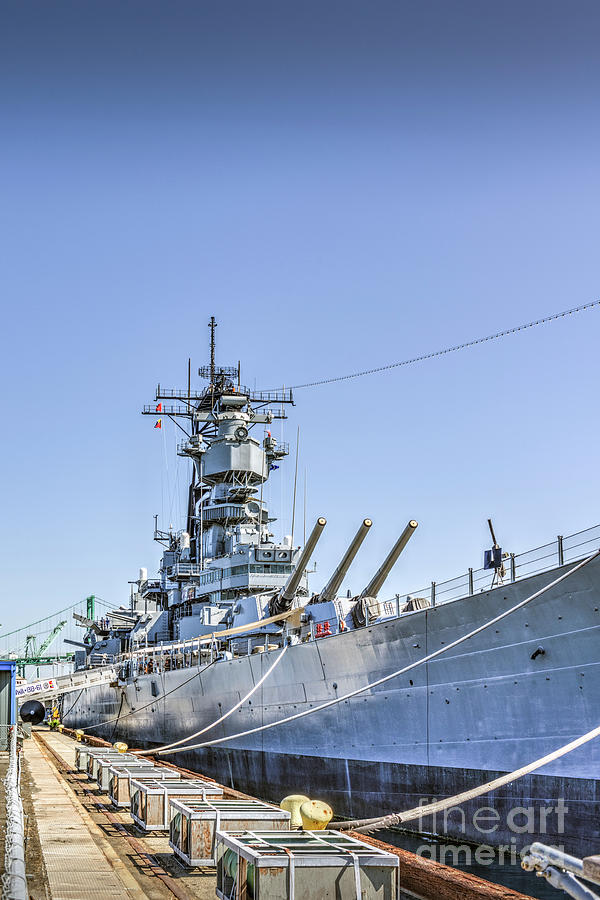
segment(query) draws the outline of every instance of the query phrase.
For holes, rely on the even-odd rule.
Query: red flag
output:
[[[162,402],[159,402],[156,406],[156,412],[162,412]]]
[[[158,428],[161,429],[162,427],[162,419],[158,419],[156,423],[155,424],[154,428]]]

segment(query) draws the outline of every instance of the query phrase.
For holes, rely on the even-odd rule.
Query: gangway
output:
[[[17,702],[22,702],[27,699],[34,699],[42,701],[54,700],[63,694],[71,691],[85,688],[94,685],[98,685],[117,681],[117,668],[111,665],[80,671],[45,679],[40,679],[33,682],[23,683],[16,686],[16,694]]]

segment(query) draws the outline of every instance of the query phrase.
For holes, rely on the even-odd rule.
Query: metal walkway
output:
[[[37,788],[37,793],[33,800],[37,828],[51,897],[55,900],[81,900],[86,897],[93,897],[97,900],[119,900],[123,898],[138,898],[142,896],[139,892],[129,892],[129,886],[119,876],[109,857],[93,839],[92,832],[97,826],[90,822],[69,787],[56,771],[37,743],[32,740],[26,743],[24,751],[31,775]]]
[[[117,680],[117,672],[115,666],[108,666],[85,670],[68,674],[18,685],[16,689],[17,702],[22,702],[29,699],[33,699],[47,702],[54,699],[67,692],[80,689],[94,685],[109,683]]]
[[[216,878],[213,870],[199,869],[187,870],[176,861],[169,847],[167,835],[144,837],[132,823],[128,812],[111,810],[109,800],[81,773],[74,773],[76,742],[59,733],[37,730],[37,737],[24,742],[24,754],[33,784],[33,808],[47,879],[47,891],[52,900],[173,900],[214,900]],[[157,874],[158,870],[170,876],[171,890]],[[124,835],[125,831],[140,846],[136,853]]]

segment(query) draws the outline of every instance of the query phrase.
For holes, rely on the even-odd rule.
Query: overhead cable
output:
[[[387,371],[392,369],[406,366],[459,351],[481,344],[489,342],[569,316],[600,305],[600,299],[523,324],[516,326],[479,338],[439,350],[427,353],[397,362],[344,375],[335,376],[325,379],[291,386],[290,390],[295,390],[339,382]]]
[[[57,611],[45,617],[35,621],[25,626],[22,626],[9,632],[0,633],[0,640],[21,632],[28,630],[39,624],[49,621],[57,617],[63,613],[70,611],[78,607],[82,607],[86,600],[80,600],[67,607]],[[99,598],[95,597],[96,600],[107,607],[111,607],[111,604]]]

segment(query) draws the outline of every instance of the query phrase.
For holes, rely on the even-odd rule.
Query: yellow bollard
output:
[[[286,796],[280,803],[280,808],[291,813],[290,826],[291,829],[302,829],[302,818],[300,814],[300,808],[303,803],[309,801],[308,797],[304,795],[295,794]]]
[[[81,729],[77,729],[75,732],[76,737],[76,741],[81,742],[84,734],[84,731]]]
[[[300,813],[304,830],[324,830],[332,819],[333,813],[332,809],[326,804],[320,801],[309,800],[300,805]]]
[[[112,746],[120,753],[126,753],[128,748],[127,744],[123,742],[117,742]]]

